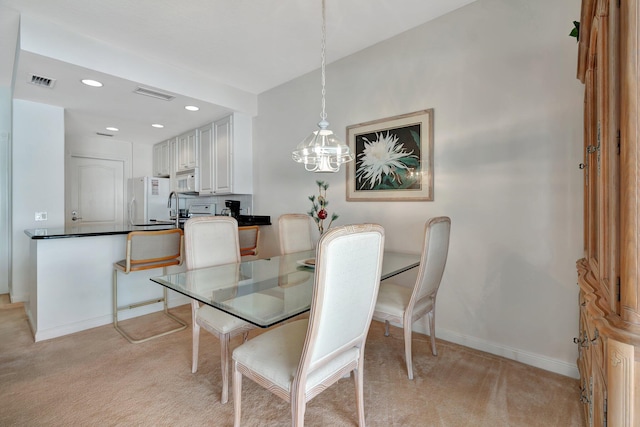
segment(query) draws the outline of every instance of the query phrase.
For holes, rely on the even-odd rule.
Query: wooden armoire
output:
[[[581,393],[587,426],[640,426],[640,131],[639,105],[640,97],[640,26],[640,0],[583,0],[581,9],[577,77],[585,86],[584,109],[584,161],[580,166],[584,174],[584,232],[585,258],[577,261],[580,313],[579,335],[575,340],[579,350],[578,363]]]

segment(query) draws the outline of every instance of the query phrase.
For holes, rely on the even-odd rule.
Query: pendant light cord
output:
[[[354,160],[354,156],[351,153],[349,147],[342,142],[328,127],[329,123],[326,121],[325,100],[326,91],[325,87],[326,81],[326,71],[325,73],[326,59],[325,51],[326,45],[326,15],[325,0],[321,0],[322,10],[321,76],[322,89],[321,94],[321,119],[318,125],[319,130],[315,130],[300,143],[292,153],[292,159],[299,163],[304,163],[306,171],[313,172],[329,172],[334,173],[339,171],[340,165]]]
[[[325,102],[325,58],[326,36],[326,31],[325,0],[322,0],[322,31],[321,54],[321,76],[322,88],[321,95],[322,103],[322,110],[321,117],[322,121],[326,121]]]

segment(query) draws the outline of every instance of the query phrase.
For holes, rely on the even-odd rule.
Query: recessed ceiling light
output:
[[[155,123],[157,124],[152,124],[152,127],[157,128],[162,128],[165,126],[161,124],[159,124]]]
[[[89,79],[85,79],[81,80],[81,82],[86,85],[94,87],[101,87],[104,85],[100,82],[95,80]]]
[[[106,130],[113,131],[119,131],[119,129],[115,127],[106,127]]]
[[[198,111],[199,109],[199,107],[191,105],[187,105],[186,107],[185,105],[185,109],[189,111]]]

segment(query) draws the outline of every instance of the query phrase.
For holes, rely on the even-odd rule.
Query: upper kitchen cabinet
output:
[[[171,191],[177,191],[177,187],[176,172],[178,168],[177,150],[178,142],[178,137],[174,137],[169,140],[169,159],[170,181]]]
[[[180,171],[192,169],[198,166],[198,145],[197,130],[195,129],[177,137],[177,170]]]
[[[252,126],[250,117],[239,113],[234,113],[199,129],[201,194],[252,194],[252,147],[251,142]]]
[[[199,139],[200,176],[200,193],[209,194],[213,194],[214,190],[214,174],[213,169],[214,165],[213,161],[214,139],[214,135],[213,124],[208,124],[198,129]]]
[[[171,145],[169,140],[155,144],[153,147],[153,175],[157,177],[169,177],[171,173],[171,160],[170,149]]]

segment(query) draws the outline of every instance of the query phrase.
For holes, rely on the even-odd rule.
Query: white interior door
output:
[[[71,156],[68,168],[68,183],[69,195],[66,216],[67,225],[101,225],[124,224],[124,162],[120,160],[115,160],[75,156]]]

